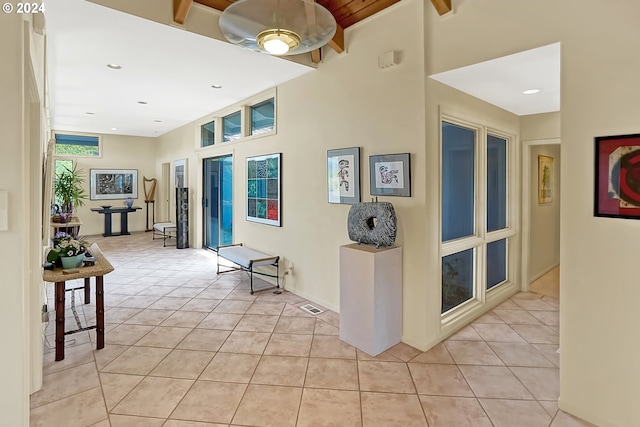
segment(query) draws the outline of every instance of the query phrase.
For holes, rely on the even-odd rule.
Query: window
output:
[[[222,128],[223,137],[222,141],[225,142],[240,139],[242,135],[241,132],[241,112],[239,111],[223,117],[222,125],[223,129]]]
[[[274,112],[274,98],[270,99],[255,105],[250,108],[251,112],[251,135],[256,135],[273,131],[275,119]]]
[[[510,282],[509,262],[514,258],[512,241],[516,235],[510,216],[510,202],[516,197],[510,196],[508,183],[515,178],[510,157],[513,138],[492,131],[483,126],[444,119],[441,124],[441,151],[442,155],[441,176],[441,235],[442,301],[441,312],[445,314],[472,300],[482,304],[492,290]]]
[[[205,147],[209,146],[214,145],[215,141],[215,120],[205,124],[201,126],[201,147]]]
[[[64,156],[96,156],[94,157],[100,156],[99,137],[95,136],[77,135],[69,135],[55,133],[55,155]]]

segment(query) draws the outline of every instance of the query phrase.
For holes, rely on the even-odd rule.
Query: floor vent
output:
[[[323,312],[324,311],[320,309],[311,304],[308,304],[300,306],[301,309],[315,315],[319,314]]]

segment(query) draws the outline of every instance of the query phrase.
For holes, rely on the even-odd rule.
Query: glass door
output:
[[[233,220],[232,193],[233,189],[232,182],[233,169],[232,162],[232,155],[203,159],[203,190],[204,246],[217,251],[218,246],[233,244]]]

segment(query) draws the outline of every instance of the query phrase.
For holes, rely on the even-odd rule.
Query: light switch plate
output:
[[[8,190],[0,190],[0,231],[8,231]]]

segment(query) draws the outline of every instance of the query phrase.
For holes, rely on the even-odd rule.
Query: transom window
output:
[[[214,145],[215,141],[215,120],[205,124],[201,126],[201,147],[204,147]]]
[[[222,141],[225,142],[240,139],[242,135],[241,116],[241,112],[239,111],[223,117],[222,122],[222,131],[223,135]]]
[[[100,138],[96,136],[78,135],[72,135],[56,133],[55,136],[55,155],[64,156],[89,156],[89,157],[93,156],[97,157],[100,156]]]
[[[251,112],[251,135],[256,135],[270,132],[274,130],[275,117],[274,98],[270,99],[255,105],[250,108]]]

